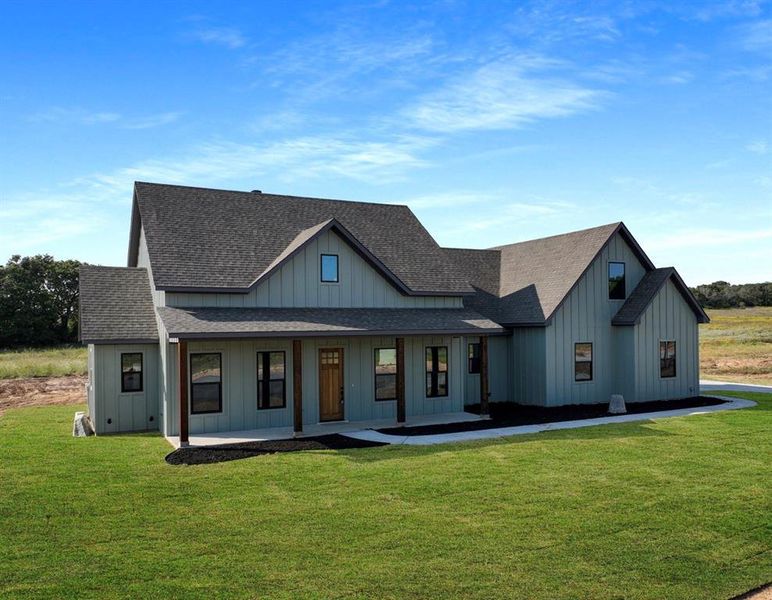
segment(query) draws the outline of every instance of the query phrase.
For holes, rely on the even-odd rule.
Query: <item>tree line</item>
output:
[[[73,260],[55,260],[51,255],[40,255],[25,257],[13,255],[4,266],[0,266],[0,348],[7,348],[55,345],[78,342],[78,272],[81,262]]]
[[[78,270],[82,263],[75,260],[55,260],[51,255],[38,255],[26,257],[14,254],[4,266],[0,266],[0,348],[27,347],[74,343],[78,341]],[[704,308],[726,308],[764,306],[772,306],[772,282],[734,285],[724,281],[719,281],[690,288]]]
[[[708,284],[700,285],[694,288],[690,288],[697,299],[704,308],[736,308],[760,306],[772,306],[772,282],[733,285],[723,280]]]

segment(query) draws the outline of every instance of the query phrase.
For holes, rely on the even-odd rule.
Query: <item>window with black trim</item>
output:
[[[286,356],[284,351],[257,352],[257,409],[263,409],[282,408],[286,407]]]
[[[339,283],[339,266],[338,255],[330,254],[321,254],[321,281],[329,283]]]
[[[426,397],[441,397],[448,396],[448,348],[445,346],[426,347],[425,357],[426,359]]]
[[[138,392],[143,391],[143,357],[142,353],[121,353],[121,393]]]
[[[575,381],[591,381],[593,378],[593,347],[592,343],[575,343]]]
[[[480,343],[468,343],[468,374],[480,374]]]
[[[609,299],[614,300],[624,300],[626,296],[625,281],[625,263],[621,262],[608,262],[608,273]]]
[[[191,395],[190,410],[191,414],[202,414],[222,412],[222,394],[221,353],[198,353],[190,355],[190,383]]]
[[[397,396],[397,373],[396,348],[380,348],[374,350],[374,372],[375,400],[380,401],[395,400]]]
[[[660,377],[665,378],[671,378],[676,377],[676,341],[660,341],[660,347],[659,351],[660,355]]]

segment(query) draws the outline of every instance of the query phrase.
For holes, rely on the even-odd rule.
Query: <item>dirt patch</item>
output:
[[[6,409],[53,405],[67,405],[84,404],[87,399],[85,388],[86,376],[67,376],[65,377],[47,377],[12,379],[0,380],[0,416]]]
[[[745,593],[730,599],[733,600],[772,600],[772,583],[767,583]]]
[[[178,449],[166,456],[166,462],[173,465],[196,465],[230,461],[262,455],[287,452],[318,450],[341,450],[382,446],[383,443],[351,438],[337,434],[326,435],[304,438],[290,439],[256,442],[247,442],[204,447],[190,447]]]

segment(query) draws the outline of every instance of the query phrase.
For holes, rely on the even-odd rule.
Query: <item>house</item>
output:
[[[698,324],[709,320],[674,268],[656,268],[623,223],[483,250],[441,248],[406,206],[304,198],[255,192],[239,192],[137,182],[134,191],[127,268],[84,266],[81,270],[81,340],[88,345],[88,408],[96,433],[156,430],[184,445],[191,435],[282,427],[299,434],[328,421],[406,423],[422,415],[458,414],[469,404],[507,401],[547,406],[608,402],[611,393],[622,393],[628,402],[686,397],[698,393]]]

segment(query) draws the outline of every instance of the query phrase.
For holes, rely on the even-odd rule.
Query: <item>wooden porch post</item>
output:
[[[303,427],[302,402],[302,340],[293,340],[292,346],[293,348],[293,399],[294,433],[302,433]]]
[[[398,337],[396,340],[396,355],[397,367],[396,380],[397,412],[397,422],[401,424],[405,422],[406,417],[405,400],[405,363],[404,338]]]
[[[488,336],[480,336],[479,340],[480,358],[480,415],[489,415],[489,395],[488,364]]]
[[[187,342],[181,339],[178,343],[178,372],[179,378],[178,385],[179,407],[179,435],[181,447],[188,446],[189,442],[188,379]]]

